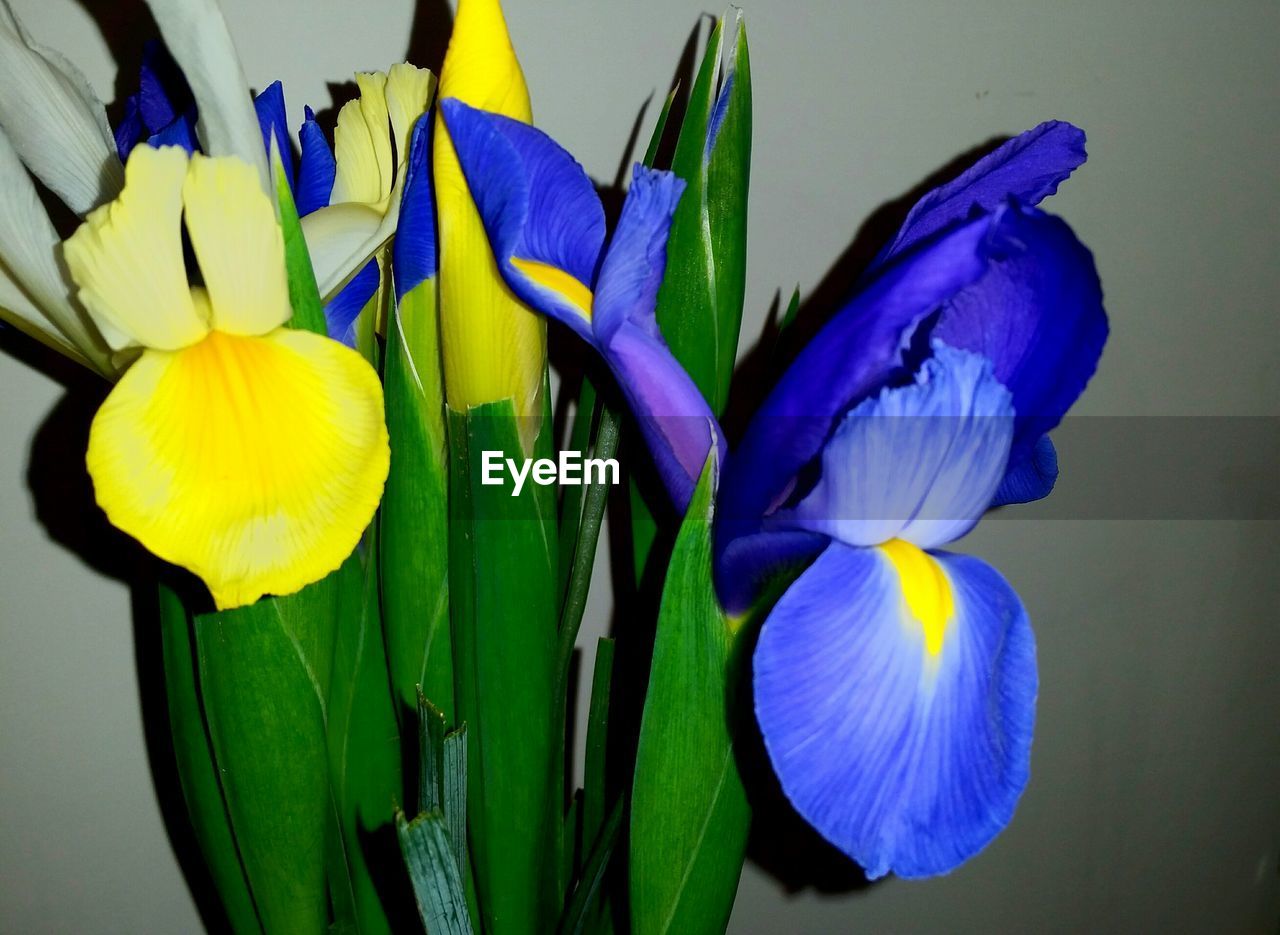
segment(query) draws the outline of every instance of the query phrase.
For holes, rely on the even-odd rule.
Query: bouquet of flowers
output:
[[[1035,207],[1085,160],[1082,131],[1054,120],[1013,138],[919,200],[831,317],[816,321],[795,298],[765,339],[766,362],[748,386],[733,383],[744,297],[752,80],[742,14],[732,11],[716,24],[693,82],[669,96],[624,195],[609,207],[574,157],[532,125],[530,99],[498,0],[461,0],[439,76],[407,62],[355,76],[360,96],[340,107],[331,137],[310,110],[295,136],[279,82],[252,96],[215,0],[148,0],[161,33],[115,126],[72,63],[38,44],[0,1],[0,317],[112,384],[89,430],[86,466],[106,518],[154,554],[172,745],[192,826],[234,932],[719,932],[729,920],[758,792],[750,764],[765,763],[792,809],[871,877],[942,875],[976,854],[1009,822],[1028,777],[1037,677],[1029,618],[1012,586],[981,559],[943,551],[995,507],[1047,496],[1058,473],[1050,433],[1092,376],[1108,332],[1092,257],[1064,222]],[[613,638],[577,647],[606,508],[617,617]],[[586,350],[560,363],[554,396],[548,362],[549,328]],[[572,700],[589,672],[585,743],[575,756]],[[66,231],[49,220],[50,195],[78,217]],[[721,428],[732,385],[741,428]]]

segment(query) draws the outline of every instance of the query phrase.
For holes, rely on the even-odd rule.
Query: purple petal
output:
[[[918,324],[962,288],[977,279],[987,269],[986,241],[993,219],[985,216],[967,223],[886,268],[818,333],[792,364],[751,421],[740,444],[726,463],[717,510],[717,579],[723,603],[733,613],[750,605],[769,550],[761,548],[731,549],[732,540],[758,532],[760,518],[784,499],[800,472],[821,450],[839,417],[873,391],[878,390],[901,363],[903,350]]]
[[[672,217],[685,187],[685,182],[670,172],[653,170],[637,164],[616,228],[602,263],[595,295],[592,326],[598,339],[605,343],[624,321],[655,337],[662,337],[656,319],[657,294],[665,272],[667,243]]]
[[[1093,258],[1064,221],[1036,210],[1011,208],[1002,212],[992,242],[992,263],[986,275],[958,293],[946,304],[931,335],[951,346],[980,353],[993,361],[996,377],[1012,391],[1016,420],[1010,471],[1021,470],[1039,439],[1056,426],[1077,398],[1096,369],[1109,330]]]
[[[1008,141],[979,161],[953,181],[931,191],[916,203],[895,238],[878,256],[872,268],[878,267],[923,240],[952,225],[969,219],[975,210],[993,211],[1011,199],[1033,206],[1054,193],[1061,182],[1086,160],[1085,135],[1079,128],[1062,121],[1048,121]]]
[[[660,338],[627,321],[616,328],[603,352],[641,428],[656,466],[677,510],[682,513],[687,507],[712,444],[717,444],[720,461],[728,451],[720,428],[700,391]]]

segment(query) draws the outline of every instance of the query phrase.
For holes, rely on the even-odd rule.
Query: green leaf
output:
[[[584,822],[583,839],[593,841],[603,825],[607,802],[607,744],[615,645],[615,640],[603,637],[598,640],[589,702],[584,775]]]
[[[380,515],[382,541],[381,570],[384,621],[391,678],[403,716],[416,710],[418,687],[448,718],[456,714],[451,631],[449,621],[448,554],[448,458],[439,345],[436,280],[430,278],[405,294],[389,319],[384,383],[387,421],[392,457]]]
[[[465,725],[451,731],[445,731],[445,716],[420,693],[419,697],[420,747],[419,812],[438,812],[443,815],[460,873],[464,879],[467,867],[466,847],[467,755]]]
[[[717,417],[725,410],[736,357],[745,292],[747,217],[752,125],[752,90],[747,38],[740,10],[723,16],[713,31],[693,85],[670,168],[688,184],[672,220],[667,250],[666,272],[658,295],[657,321],[672,352],[694,380]],[[653,511],[633,482],[631,492],[631,530],[635,582],[643,582],[659,530]],[[712,142],[710,138],[718,95],[728,87],[723,116]],[[649,149],[649,159],[657,154],[668,111],[665,107]]]
[[[711,546],[715,472],[713,448],[675,543],[662,598],[648,689],[643,712],[632,795],[630,849],[630,901],[634,935],[722,933],[730,915],[745,854],[750,812],[736,762],[732,736],[735,630],[719,606],[712,582]]]
[[[326,737],[327,705],[337,627],[341,571],[288,597],[266,598],[250,606],[197,616],[194,623],[202,696],[213,749],[234,834],[264,930],[268,933],[324,932],[328,924],[328,895],[326,891],[326,845],[334,821]]]
[[[293,314],[287,326],[320,334],[327,334],[323,302],[319,293],[313,268],[294,201],[277,152],[273,149],[273,165],[275,173],[280,220],[283,234],[289,293]]]
[[[678,82],[668,95],[659,114],[644,157],[643,164],[648,167],[653,168],[660,149],[671,110],[679,90]]]
[[[390,829],[393,804],[402,789],[400,741],[389,683],[379,610],[377,583],[378,542],[375,530],[369,530],[361,550],[338,572],[343,578],[338,594],[338,626],[328,704],[327,735],[332,795],[340,831],[339,844],[346,874],[344,879],[330,879],[333,889],[350,888],[354,918],[362,935],[390,932],[390,922],[369,867],[371,857],[377,863],[390,864],[395,852],[389,835],[378,835],[379,829]],[[382,862],[376,860],[378,846],[393,848]],[[340,866],[331,860],[331,875]]]
[[[597,903],[621,829],[624,810],[622,801],[618,801],[596,836],[581,878],[567,907],[559,931],[565,935],[581,935]]]
[[[695,81],[675,149],[672,170],[688,184],[674,216],[668,242],[666,275],[659,293],[657,319],[669,346],[704,394],[716,416],[724,411],[735,360],[745,289],[746,226],[751,144],[751,79],[745,29],[740,11],[734,11],[733,20],[717,22]],[[728,94],[717,126],[717,99],[722,90]]]
[[[430,935],[470,935],[472,929],[461,875],[455,862],[444,817],[438,812],[427,812],[408,822],[402,813],[397,813],[396,821],[400,845],[413,886],[422,922]]]
[[[780,337],[788,332],[788,331],[794,324],[798,316],[800,305],[801,297],[799,284],[797,284],[793,291],[787,307],[778,327],[778,336]]]
[[[178,594],[163,584],[159,588],[159,617],[170,723],[179,778],[195,834],[232,929],[238,935],[262,932],[236,845],[212,754],[197,684],[196,661],[192,645],[190,617]]]
[[[483,451],[498,452],[501,457],[522,460],[526,456],[513,406],[509,400],[448,414],[450,446],[450,600],[454,645],[457,721],[468,724],[468,823],[472,862],[485,931],[491,935],[535,930],[555,923],[564,886],[559,878],[562,795],[558,756],[562,724],[555,714],[558,611],[556,511],[553,488],[528,483],[517,497],[510,482],[494,485],[481,484]],[[534,456],[550,457],[548,419],[533,445]]]
[[[570,670],[577,639],[585,610],[603,518],[611,488],[607,482],[583,483],[580,489],[584,491],[580,524],[571,561],[571,566],[560,620],[556,669],[556,717],[562,721],[566,718]],[[602,408],[599,419],[599,425],[590,455],[603,460],[612,459],[616,453],[620,434],[619,421],[610,409]],[[564,762],[564,732],[561,730],[557,761]]]
[[[559,553],[560,591],[562,595],[567,594],[570,575],[573,569],[575,552],[578,545],[586,487],[582,486],[568,486],[561,491]],[[590,453],[596,428],[603,405],[590,378],[584,375],[579,390],[573,423],[565,450],[577,452],[584,458]]]

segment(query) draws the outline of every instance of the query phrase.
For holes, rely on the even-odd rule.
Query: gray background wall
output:
[[[756,123],[746,344],[756,336],[777,287],[815,286],[869,214],[972,146],[1054,116],[1087,128],[1091,160],[1053,203],[1097,254],[1114,331],[1100,372],[1078,410],[1093,416],[1280,415],[1277,333],[1280,169],[1280,5],[1271,0],[1052,3],[1047,0],[881,3],[748,1]],[[985,523],[963,546],[994,562],[1020,590],[1038,631],[1042,684],[1033,779],[1011,828],[986,852],[948,878],[916,884],[893,880],[859,891],[792,880],[793,893],[756,864],[747,866],[731,932],[1275,931],[1280,918],[1280,626],[1280,531],[1276,522],[1065,519],[1030,510],[1027,519]],[[136,674],[155,638],[144,626],[137,653],[127,586],[111,577],[111,556],[89,563],[55,541],[76,538],[77,524],[39,518],[31,488],[58,484],[28,470],[32,441],[62,397],[62,386],[10,357],[0,357],[0,870],[0,932],[187,932],[199,923],[164,830],[146,757]],[[701,0],[508,0],[510,22],[532,91],[537,121],[601,179],[613,178],[641,101],[668,84]],[[252,84],[284,78],[292,108],[330,103],[326,84],[401,59],[414,14],[413,0],[223,0]],[[75,59],[108,100],[117,84],[102,29],[75,0],[11,0],[36,36]],[[1106,453],[1121,483],[1164,471],[1166,490],[1178,487],[1161,458],[1118,446]],[[135,2],[104,3],[98,15],[111,35],[135,51],[145,27]],[[1205,451],[1206,479],[1230,487],[1233,452]],[[442,25],[429,5],[417,27],[427,48],[441,41]],[[608,596],[596,592],[592,617],[604,619]],[[1073,491],[1069,447],[1061,495]]]

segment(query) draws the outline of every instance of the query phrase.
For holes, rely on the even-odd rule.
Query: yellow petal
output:
[[[132,151],[127,167],[125,186],[119,197],[92,212],[65,245],[65,258],[83,304],[113,350],[137,345],[173,351],[201,340],[209,327],[197,314],[190,297],[181,238],[182,188],[188,165],[188,154],[179,147],[154,148],[141,144]]]
[[[206,581],[220,609],[250,603],[263,594],[289,594],[333,571],[351,553],[375,512],[388,469],[389,455],[381,388],[375,372],[355,351],[312,333],[282,329],[258,338],[211,332],[205,340],[177,352],[146,351],[125,374],[96,415],[90,433],[87,461],[98,501],[111,521],[163,559],[187,567]]]
[[[358,101],[349,102],[340,110],[335,133],[336,175],[329,203],[353,202],[377,206],[384,211],[394,180],[389,118],[386,96],[387,77],[383,72],[357,73],[356,80],[361,93]]]
[[[532,120],[528,89],[512,45],[500,3],[496,0],[459,0],[457,15],[441,72],[439,96],[458,98],[477,108],[501,114],[526,123]]]
[[[261,188],[257,170],[234,156],[212,158],[197,154],[192,159],[183,190],[187,227],[210,300],[212,327],[224,332],[249,335],[264,334],[283,324],[291,316],[282,234],[273,205]]]
[[[434,86],[434,76],[428,69],[420,68],[407,63],[400,63],[392,66],[389,70],[386,88],[386,101],[391,123],[398,165],[403,166],[407,159],[411,133],[416,122],[425,112],[429,104]]]
[[[433,149],[440,250],[440,308],[446,389],[449,406],[458,410],[511,397],[518,415],[528,416],[526,437],[536,430],[541,407],[539,400],[546,349],[545,322],[519,302],[502,281],[444,122],[437,116]],[[457,97],[466,103],[528,123],[531,119],[528,92],[497,0],[461,0],[441,75],[439,97]]]

